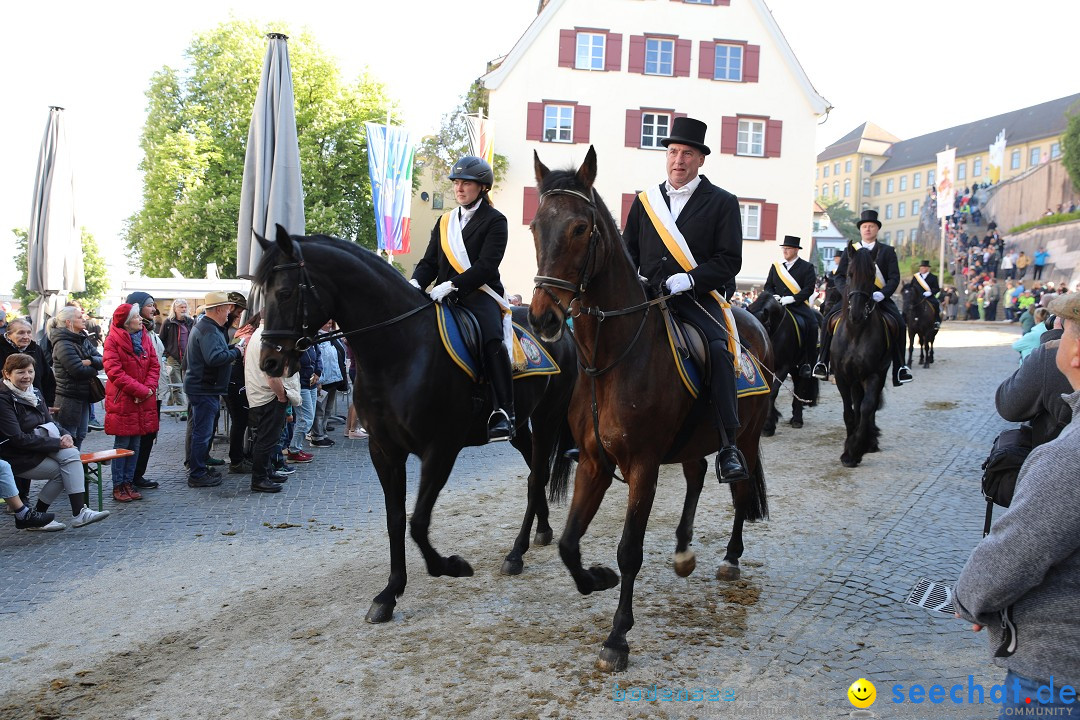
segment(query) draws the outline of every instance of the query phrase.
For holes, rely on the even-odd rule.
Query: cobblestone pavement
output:
[[[877,684],[876,717],[996,718],[993,707],[965,704],[893,704],[893,686],[964,685],[965,699],[969,675],[988,690],[1004,673],[990,664],[984,636],[973,636],[966,624],[902,604],[918,577],[951,583],[980,537],[984,505],[978,490],[979,466],[1003,422],[993,411],[992,391],[1015,367],[1011,330],[978,324],[948,325],[940,337],[934,369],[915,371],[916,383],[888,391],[879,419],[882,449],[851,470],[839,466],[843,437],[838,392],[825,384],[820,405],[807,411],[805,429],[793,430],[782,421],[776,436],[763,442],[772,518],[747,528],[743,580],[728,588],[711,577],[730,528],[730,505],[708,485],[697,523],[698,573],[685,580],[674,578],[668,566],[681,499],[678,469],[666,467],[646,540],[646,557],[638,587],[629,671],[619,676],[589,676],[578,667],[594,658],[617,598],[613,591],[583,599],[575,594],[553,549],[533,549],[525,573],[545,591],[556,585],[569,638],[544,635],[538,647],[570,647],[571,660],[546,668],[534,660],[527,693],[521,692],[522,672],[468,667],[463,676],[520,693],[513,713],[472,697],[456,701],[446,688],[444,702],[463,703],[455,713],[418,700],[403,717],[607,717],[641,711],[643,717],[845,717],[852,711],[843,691],[860,676]],[[190,548],[191,573],[215,573],[223,551],[286,565],[335,552],[342,543],[359,539],[364,557],[349,567],[376,559],[378,577],[345,588],[365,606],[384,576],[386,546],[381,490],[367,455],[367,440],[340,439],[292,476],[280,495],[251,494],[244,478],[230,474],[218,489],[188,489],[181,473],[182,424],[166,419],[152,462],[163,488],[145,493],[146,500],[122,506],[105,500],[113,515],[102,523],[49,535],[16,532],[9,517],[0,526],[0,639],[0,669],[31,661],[4,630],[23,617],[76,598],[79,582],[99,583],[111,572],[128,579],[141,557],[165,558],[172,547]],[[410,583],[393,636],[357,629],[365,649],[350,651],[381,668],[380,655],[447,624],[489,638],[508,621],[507,603],[534,606],[552,599],[519,592],[465,618],[462,607],[501,582],[481,572],[452,591],[414,566],[416,550],[410,545]],[[479,509],[514,485],[510,507],[518,508],[526,467],[514,450],[505,444],[464,450],[435,513],[435,526],[483,517]],[[623,688],[656,686],[734,688],[736,704],[612,705],[613,680]],[[627,493],[616,483],[583,544],[584,561],[612,564]],[[382,682],[364,679],[370,712],[329,711],[331,717],[384,717],[397,701]],[[469,558],[491,548],[485,533],[498,534],[502,553],[517,524],[507,515],[459,548]],[[471,648],[459,658],[446,657],[431,671],[486,662],[485,651]],[[572,702],[558,699],[560,682],[581,682]],[[416,665],[418,682],[437,682],[440,675]],[[86,449],[107,447],[109,438],[92,432]],[[409,467],[411,508],[419,465],[413,460]],[[552,525],[560,532],[564,509],[553,512]],[[319,580],[334,585],[343,566]],[[686,597],[709,597],[706,606],[688,604]],[[299,526],[284,533],[271,530],[282,522]],[[167,574],[183,576],[185,567],[169,567]],[[307,672],[300,685],[318,687]],[[552,683],[546,695],[533,686]]]

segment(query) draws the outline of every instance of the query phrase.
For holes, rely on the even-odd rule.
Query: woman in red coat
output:
[[[158,431],[156,392],[159,375],[159,362],[151,340],[142,323],[138,306],[124,303],[114,311],[110,329],[105,341],[103,356],[104,369],[108,379],[105,402],[105,432],[115,437],[114,448],[131,449],[136,454],[112,461],[113,498],[118,502],[128,502],[142,497],[132,484],[141,436]]]

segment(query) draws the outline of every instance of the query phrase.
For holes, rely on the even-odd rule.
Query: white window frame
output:
[[[839,161],[838,161],[834,163],[833,169],[834,175],[839,175],[840,173],[840,165]]]
[[[912,216],[917,216],[919,212],[920,202],[918,199],[913,199],[911,209]]]
[[[899,177],[898,189],[901,193],[907,190],[907,175],[903,175]]]
[[[740,202],[740,215],[744,240],[761,240],[761,227],[763,207],[761,203],[752,203]]]
[[[904,229],[898,229],[896,232],[896,242],[899,243],[903,242],[905,233]]]
[[[956,168],[956,180],[967,180],[967,166],[966,161],[964,162],[957,163]]]
[[[893,178],[889,178],[886,182],[886,194],[890,194],[894,192],[895,183]]]
[[[671,38],[660,38],[646,37],[645,44],[644,73],[648,75],[669,76],[674,76],[674,62],[675,40]],[[664,73],[665,61],[669,71]],[[650,61],[653,68],[650,72]],[[649,61],[652,54],[653,59]]]
[[[573,143],[574,105],[545,104],[544,110],[542,141],[546,142],[563,143]],[[569,125],[565,128],[559,123],[568,116]],[[549,137],[548,130],[552,129],[556,132]],[[549,128],[549,124],[553,119],[554,125]],[[561,137],[565,130],[566,138]]]
[[[1012,150],[1010,157],[1010,169],[1013,170],[1020,169],[1021,161],[1021,152],[1019,148],[1015,148],[1017,149]]]
[[[975,158],[973,161],[972,171],[972,175],[975,179],[982,176],[982,158]]]
[[[822,186],[822,189],[821,196],[825,198],[829,197],[829,184],[825,182]]]
[[[850,173],[852,170],[852,162],[850,159],[845,161],[845,173]]]
[[[931,186],[935,184],[936,176],[936,170],[931,169],[927,171],[927,185]]]
[[[913,175],[912,185],[913,189],[921,188],[921,176],[922,178],[921,172],[914,172]]]
[[[765,141],[766,121],[762,119],[740,118],[738,124],[736,155],[759,157],[765,157]]]
[[[1041,148],[1038,147],[1034,147],[1029,150],[1029,167],[1033,167],[1039,164],[1041,157]]]
[[[863,195],[867,197],[871,196],[872,192],[871,187],[871,181],[868,177],[863,180]]]
[[[666,113],[650,111],[643,111],[641,117],[640,140],[639,148],[665,151],[665,149],[659,142],[669,135],[673,118],[672,113]],[[656,121],[662,118],[664,119],[666,131],[663,135],[659,134],[660,123]],[[647,128],[652,130],[651,134],[646,132]],[[652,144],[646,144],[648,139]]]
[[[828,178],[830,175],[830,166],[826,163],[823,168],[823,177]]]
[[[865,172],[872,172],[872,161],[869,159],[864,159],[863,166]]]
[[[1059,142],[1051,143],[1050,150],[1050,158],[1055,159],[1061,156],[1061,148]]]
[[[890,204],[886,204],[885,209],[885,216],[885,220],[892,219],[893,215],[893,207],[891,203]]]
[[[850,178],[845,179],[843,187],[843,197],[850,197],[851,187],[851,182]]]
[[[595,71],[601,71],[605,70],[606,50],[606,33],[578,32],[576,36],[575,49],[575,69]],[[599,58],[595,57],[597,49],[599,49]],[[587,41],[583,47],[583,40]]]
[[[838,181],[834,181],[832,187],[832,192],[834,197],[839,198],[840,196],[840,185]]]
[[[899,201],[897,207],[897,214],[898,218],[902,218],[906,217],[907,206],[906,205],[906,201]]]
[[[714,50],[713,75],[714,80],[733,82],[742,82],[745,63],[745,49],[742,44],[716,43]],[[726,51],[725,71],[722,76],[720,66],[721,50]],[[732,51],[738,50],[737,68],[733,72],[733,64]]]

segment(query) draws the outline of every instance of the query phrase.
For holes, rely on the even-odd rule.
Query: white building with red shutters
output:
[[[596,188],[621,228],[636,192],[666,179],[664,149],[660,144],[675,117],[685,114],[707,122],[710,150],[701,174],[740,198],[744,240],[740,285],[762,284],[772,263],[781,256],[775,241],[789,234],[811,239],[816,125],[830,104],[814,89],[763,0],[547,0],[509,54],[482,79],[490,94],[489,116],[495,121],[495,151],[509,158],[509,171],[492,193],[494,202],[509,220],[509,243],[501,272],[508,293],[531,294],[536,254],[528,226],[538,204],[533,165],[534,149],[549,168],[578,167],[592,144],[599,155]]]

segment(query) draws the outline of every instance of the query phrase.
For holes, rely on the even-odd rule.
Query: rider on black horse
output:
[[[809,299],[816,290],[816,273],[812,264],[798,257],[798,252],[801,248],[799,237],[786,235],[781,245],[784,260],[773,263],[762,291],[775,296],[778,302],[794,315],[798,324],[801,347],[800,361],[798,368],[798,376],[806,378],[811,377],[811,366],[816,358],[818,333],[817,316],[809,305]]]
[[[922,295],[933,307],[936,313],[935,318],[934,329],[939,330],[941,322],[941,313],[940,300],[941,290],[937,276],[930,271],[930,261],[925,259],[920,262],[919,271],[913,278],[913,288],[917,291],[921,290]]]
[[[474,156],[465,156],[456,162],[449,177],[453,182],[455,197],[460,207],[445,214],[434,226],[426,253],[415,268],[411,283],[420,290],[435,282],[429,297],[440,303],[453,293],[461,304],[471,310],[480,328],[485,368],[494,391],[497,407],[488,420],[488,441],[507,440],[513,436],[515,424],[512,372],[508,351],[504,342],[504,315],[510,313],[499,273],[508,238],[508,227],[506,217],[491,205],[487,194],[494,182],[493,170],[485,160]]]
[[[878,288],[872,295],[878,309],[894,318],[899,330],[891,343],[893,358],[893,385],[898,386],[912,381],[913,377],[903,358],[903,339],[906,335],[906,327],[902,314],[891,298],[900,283],[899,266],[895,250],[890,246],[876,240],[881,226],[876,210],[864,210],[857,225],[861,235],[861,244],[851,246],[852,251],[864,248],[870,251],[878,270],[878,277],[875,283]],[[833,319],[842,309],[842,303],[826,318],[818,360],[812,375],[820,380],[827,380],[832,335]],[[845,253],[836,271],[836,285],[842,296],[846,295],[846,287],[849,256]]]
[[[698,172],[710,150],[704,142],[707,125],[690,117],[676,117],[669,136],[660,142],[666,149],[667,180],[638,195],[630,210],[623,234],[631,259],[650,284],[663,286],[673,295],[670,306],[682,319],[693,323],[706,335],[712,368],[710,387],[715,422],[720,436],[720,449],[715,463],[719,482],[735,482],[750,477],[734,443],[739,427],[733,357],[728,350],[728,332],[712,290],[727,298],[734,289],[736,276],[742,265],[742,232],[738,200],[734,195],[716,186]]]

